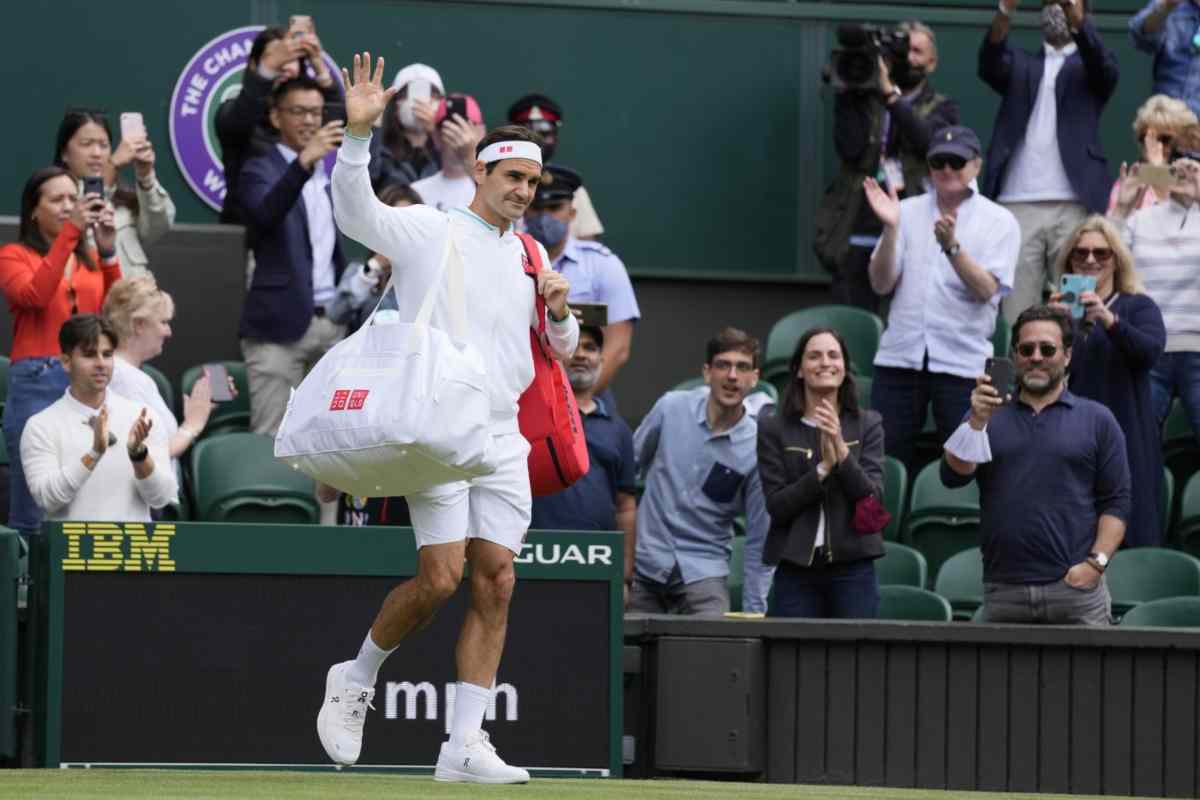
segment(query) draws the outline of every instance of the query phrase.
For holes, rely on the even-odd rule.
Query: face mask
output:
[[[1062,7],[1056,4],[1043,7],[1042,14],[1042,26],[1044,39],[1051,44],[1070,40],[1070,31],[1066,16]]]
[[[404,128],[412,130],[420,129],[420,125],[415,118],[414,111],[414,101],[411,99],[403,99],[397,105],[397,115],[400,123]]]
[[[548,249],[552,249],[559,244],[566,238],[569,227],[568,222],[558,219],[547,213],[541,212],[530,217],[525,220],[527,232]]]

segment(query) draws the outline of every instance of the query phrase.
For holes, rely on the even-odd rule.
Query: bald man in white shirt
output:
[[[537,324],[534,287],[524,270],[525,249],[511,228],[530,204],[542,173],[542,152],[536,136],[520,127],[498,128],[478,143],[472,175],[477,188],[469,206],[442,212],[427,206],[387,207],[371,191],[368,170],[371,125],[395,91],[382,89],[383,59],[372,74],[368,53],[354,58],[354,78],[345,73],[348,128],[331,181],[337,222],[342,232],[390,260],[400,319],[415,319],[419,302],[438,275],[449,236],[464,265],[469,342],[483,355],[490,381],[491,430],[501,466],[491,476],[443,485],[407,497],[418,547],[418,574],[389,593],[356,658],[330,667],[317,731],[329,757],[339,764],[355,764],[361,752],[363,725],[381,664],[406,636],[424,627],[460,585],[466,563],[470,564],[470,601],[456,650],[458,678],[449,740],[441,746],[434,780],[485,783],[527,783],[528,771],[505,764],[481,728],[504,646],[508,609],[515,581],[513,564],[531,520],[531,496],[527,462],[529,447],[517,423],[518,399],[534,378],[529,329]],[[567,304],[568,281],[550,268],[547,254],[541,249],[542,269],[535,284],[547,307],[547,339],[557,358],[568,360],[577,346],[579,328]],[[450,316],[449,299],[443,292],[435,305],[432,325],[445,328]]]

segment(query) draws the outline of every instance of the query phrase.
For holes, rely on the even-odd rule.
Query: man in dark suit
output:
[[[246,162],[239,179],[239,197],[256,263],[239,328],[250,391],[252,431],[274,435],[282,419],[291,387],[297,386],[309,368],[334,344],[345,336],[345,327],[330,320],[324,311],[333,300],[345,261],[338,242],[328,178],[322,159],[341,144],[344,127],[339,119],[323,125],[324,99],[318,83],[302,75],[280,84],[274,91],[270,119],[279,132],[279,143]]]
[[[1104,213],[1112,180],[1099,140],[1099,118],[1119,79],[1116,55],[1104,45],[1087,12],[1087,0],[1042,0],[1043,47],[1037,54],[1015,49],[1007,42],[1011,16],[1020,0],[1002,0],[979,53],[979,76],[1002,97],[987,156],[982,188],[985,195],[1002,203],[1017,217],[1023,236],[1012,293],[1003,299],[1003,311],[1010,323],[1026,308],[1041,303],[1047,279],[1054,280],[1053,267],[1059,242],[1090,213]]]

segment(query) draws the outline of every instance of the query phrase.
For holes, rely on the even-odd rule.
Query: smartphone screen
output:
[[[1062,294],[1061,302],[1070,306],[1071,314],[1074,319],[1082,319],[1085,312],[1085,307],[1079,299],[1084,292],[1095,291],[1096,283],[1096,277],[1090,275],[1066,274],[1061,277],[1060,290]]]
[[[1142,164],[1138,166],[1136,178],[1139,182],[1148,186],[1159,188],[1169,188],[1176,182],[1171,167],[1165,164],[1160,165],[1154,164]]]
[[[120,135],[122,140],[144,138],[146,133],[144,123],[143,115],[139,112],[122,112],[120,115]]]
[[[219,363],[211,363],[205,365],[204,369],[209,378],[211,389],[211,394],[213,402],[226,402],[231,401],[235,398],[229,388],[228,373],[224,365]]]
[[[607,312],[607,304],[571,303],[571,308],[580,312],[580,324],[602,327],[606,327],[608,323]]]
[[[1015,368],[1013,362],[1007,358],[987,358],[985,365],[985,372],[989,376],[992,385],[1006,402],[1014,392],[1015,376]]]
[[[447,105],[447,112],[443,123],[457,115],[469,121],[466,98],[461,97],[449,97],[446,99]]]

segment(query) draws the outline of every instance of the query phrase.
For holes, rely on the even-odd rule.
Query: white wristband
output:
[[[1010,13],[1005,6],[1004,0],[999,0],[998,7],[998,12],[1007,18],[1010,17]]]
[[[968,422],[964,421],[944,444],[945,451],[966,462],[975,464],[988,463],[992,460],[992,454],[990,448],[990,441],[985,430],[975,430]]]

